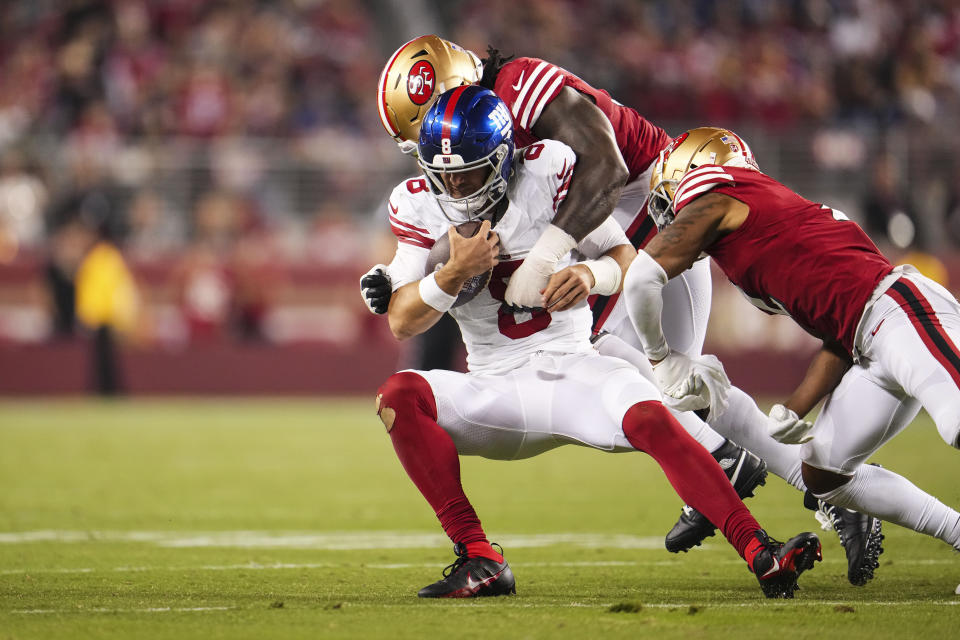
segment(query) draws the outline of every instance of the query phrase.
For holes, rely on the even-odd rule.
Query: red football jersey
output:
[[[705,165],[687,173],[677,186],[674,200],[677,213],[702,194],[712,191],[730,196],[747,204],[751,211],[742,226],[705,249],[728,278],[749,297],[755,306],[769,313],[786,313],[815,337],[836,339],[849,351],[853,350],[856,329],[865,306],[879,281],[894,268],[859,226],[840,212],[805,199],[770,177],[754,169]]]
[[[546,105],[557,96],[564,86],[569,86],[590,97],[610,121],[620,150],[630,173],[628,181],[632,181],[656,159],[659,153],[671,140],[664,130],[651,123],[634,110],[613,100],[606,91],[594,88],[575,75],[544,60],[524,57],[515,59],[505,64],[498,73],[493,90],[506,104],[513,115],[516,147],[523,147],[539,140],[531,131]]]

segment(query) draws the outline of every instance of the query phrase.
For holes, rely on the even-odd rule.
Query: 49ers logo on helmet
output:
[[[407,78],[407,88],[408,96],[414,104],[422,105],[429,101],[435,90],[435,72],[433,66],[428,62],[423,60],[416,63],[411,69]]]

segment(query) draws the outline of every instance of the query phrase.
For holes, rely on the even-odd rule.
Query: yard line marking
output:
[[[146,543],[169,548],[229,547],[234,548],[276,548],[342,550],[371,550],[429,548],[449,545],[449,540],[441,533],[383,531],[337,532],[301,531],[297,532],[251,531],[182,532],[172,531],[86,531],[39,530],[32,531],[0,533],[0,544],[20,544],[46,542],[68,543],[121,542]],[[514,534],[498,535],[498,539],[512,548],[539,547],[564,544],[587,548],[639,549],[662,549],[662,538],[658,536],[639,536],[628,534],[588,533],[545,533],[541,534]]]
[[[14,610],[10,613],[19,614],[50,614],[73,613],[152,613],[175,612],[196,612],[219,611],[227,611],[236,609],[236,607],[217,606],[219,607],[156,607],[123,609],[117,608],[63,609],[48,609]]]
[[[0,575],[53,574],[82,574],[98,572],[119,572],[182,571],[225,571],[242,570],[246,571],[304,569],[351,568],[385,570],[435,568],[437,563],[377,563],[323,562],[321,563],[245,563],[224,565],[176,566],[143,567],[81,568],[13,569],[0,570]],[[513,566],[526,568],[577,567],[671,566],[680,560],[657,561],[591,561],[569,562],[516,562]],[[724,564],[742,564],[740,560],[720,560]]]

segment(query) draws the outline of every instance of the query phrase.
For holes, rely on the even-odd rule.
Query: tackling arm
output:
[[[616,246],[605,252],[599,260],[590,260],[574,264],[554,274],[550,279],[543,295],[547,308],[554,312],[564,311],[572,308],[592,294],[613,295],[621,290],[623,276],[636,254],[632,246],[628,244]]]
[[[546,107],[533,127],[533,132],[538,138],[559,140],[571,148],[577,155],[577,169],[564,202],[560,205],[553,224],[572,236],[578,242],[603,222],[611,213],[618,202],[629,173],[621,154],[610,122],[601,110],[588,98],[571,87],[565,87]]]
[[[772,406],[768,420],[768,431],[771,437],[784,444],[801,444],[813,439],[812,431],[813,423],[802,418],[821,400],[834,390],[853,362],[842,346],[834,342],[825,340],[820,352],[813,359],[804,378],[784,406],[779,404]]]
[[[708,193],[683,208],[679,215],[641,250],[628,271],[624,283],[624,294],[628,312],[637,330],[645,351],[652,362],[665,358],[669,350],[663,335],[660,317],[662,306],[661,290],[668,280],[691,267],[703,251],[721,236],[737,228],[746,218],[749,209],[744,203],[722,194]]]
[[[852,364],[851,358],[842,346],[834,342],[824,341],[821,349],[813,358],[804,378],[785,404],[786,408],[793,411],[801,417],[808,413],[825,397],[834,390]]]
[[[510,279],[505,297],[506,302],[511,305],[530,308],[539,307],[542,302],[541,293],[553,273],[557,261],[575,247],[577,243],[609,217],[619,199],[629,173],[618,147],[613,129],[608,119],[592,101],[571,87],[565,87],[546,107],[531,130],[538,138],[559,140],[571,148],[577,155],[577,168],[564,201],[560,206],[554,220]]]

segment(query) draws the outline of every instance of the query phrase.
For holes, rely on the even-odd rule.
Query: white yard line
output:
[[[131,608],[127,609],[113,608],[97,608],[49,609],[14,610],[10,613],[19,614],[52,614],[75,613],[108,613],[112,614],[123,613],[156,613],[179,612],[194,612],[225,611],[237,609],[234,607],[150,607],[148,608]]]
[[[76,574],[82,574],[100,572],[132,573],[158,571],[246,571],[348,568],[386,570],[436,568],[438,563],[357,563],[343,562],[337,563],[326,562],[322,563],[246,563],[222,565],[132,567],[126,566],[96,569],[87,567],[77,568],[13,569],[0,570],[0,575]],[[513,562],[512,566],[525,568],[538,567],[547,568],[608,567],[673,566],[677,561],[580,561],[578,562]],[[742,564],[741,560],[720,561],[724,564]]]
[[[381,531],[334,532],[232,531],[201,532],[151,531],[85,531],[40,530],[32,531],[0,533],[0,544],[54,543],[86,543],[109,542],[147,543],[157,546],[175,548],[227,547],[232,548],[278,548],[340,550],[367,550],[429,548],[450,545],[449,540],[441,533]],[[540,547],[550,545],[563,544],[586,548],[641,549],[662,549],[663,542],[660,536],[639,536],[624,534],[585,533],[555,533],[551,534],[509,534],[497,536],[498,541],[512,548]]]

